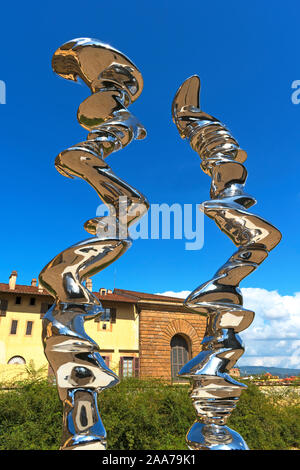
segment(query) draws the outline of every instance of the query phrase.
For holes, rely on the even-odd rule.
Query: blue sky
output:
[[[29,283],[56,254],[71,245],[88,237],[82,224],[95,215],[99,202],[93,190],[83,182],[66,179],[54,169],[54,159],[61,150],[85,139],[87,133],[76,121],[77,106],[90,94],[86,87],[73,84],[54,75],[51,68],[51,55],[62,43],[77,37],[94,37],[112,45],[130,57],[140,69],[144,78],[143,94],[129,109],[140,118],[149,133],[146,140],[133,143],[125,149],[109,157],[109,163],[117,174],[144,193],[151,203],[199,204],[209,198],[210,179],[200,169],[200,159],[180,137],[171,119],[171,104],[178,86],[192,74],[199,73],[202,83],[202,109],[225,122],[248,155],[246,165],[249,174],[246,189],[259,201],[252,211],[266,218],[282,231],[284,239],[257,271],[243,281],[243,287],[277,290],[280,295],[292,295],[299,290],[299,273],[300,253],[298,248],[300,191],[299,184],[299,146],[300,106],[292,103],[292,82],[300,78],[299,47],[299,2],[260,1],[242,2],[237,0],[206,2],[152,1],[110,2],[60,2],[55,0],[46,4],[8,2],[2,6],[0,79],[6,82],[6,105],[0,105],[2,170],[2,213],[0,282],[6,282],[12,269],[19,271],[18,283]],[[186,251],[184,240],[137,240],[123,257],[94,278],[94,288],[113,287],[153,292],[192,290],[210,277],[233,252],[235,247],[210,219],[205,219],[204,247],[198,251]]]

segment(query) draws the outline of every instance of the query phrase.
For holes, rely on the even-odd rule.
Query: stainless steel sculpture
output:
[[[189,430],[186,438],[189,449],[232,450],[245,450],[249,448],[240,435],[225,425],[228,418],[235,407],[245,385],[234,380],[228,373],[245,351],[241,339],[237,334],[247,328],[253,322],[254,312],[243,308],[243,301],[239,285],[240,281],[257,268],[280,241],[282,235],[275,227],[260,217],[245,211],[255,203],[255,199],[243,191],[248,173],[243,164],[247,157],[246,152],[241,149],[226,127],[218,120],[200,110],[199,96],[200,90],[200,80],[198,76],[192,76],[184,82],[177,92],[173,102],[172,111],[174,121],[182,138],[188,138],[191,146],[200,156],[202,170],[212,178],[210,193],[211,200],[204,202],[200,207],[239,248],[211,279],[194,290],[185,301],[186,308],[207,317],[207,326],[202,351],[181,369],[179,376],[191,378],[193,382],[191,396],[198,418]]]
[[[75,81],[79,78],[89,87],[92,93],[79,107],[77,117],[80,124],[89,131],[87,139],[63,151],[56,157],[55,167],[63,175],[71,178],[75,176],[83,179],[93,187],[110,212],[109,217],[96,217],[87,221],[84,226],[86,232],[97,236],[78,243],[64,250],[48,263],[39,276],[40,284],[55,298],[55,302],[43,319],[43,332],[42,337],[46,356],[55,374],[60,398],[63,403],[63,429],[61,450],[106,449],[106,434],[97,407],[97,393],[120,382],[117,375],[107,367],[99,352],[99,347],[84,331],[84,321],[93,319],[103,311],[101,303],[82,283],[85,279],[97,273],[119,258],[132,245],[128,233],[128,227],[135,222],[147,211],[149,206],[144,196],[114,174],[104,159],[109,155],[126,146],[134,139],[143,139],[146,135],[145,129],[126,108],[142,93],[143,82],[141,74],[134,64],[120,52],[96,40],[81,38],[63,44],[54,54],[52,62],[53,70],[63,78]]]

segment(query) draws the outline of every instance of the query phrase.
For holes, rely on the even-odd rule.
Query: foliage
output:
[[[300,448],[300,406],[299,399],[296,405],[278,406],[275,399],[269,397],[260,391],[259,388],[252,384],[247,384],[248,390],[242,394],[237,407],[234,411],[228,423],[230,426],[241,434],[251,449],[256,450],[260,449],[269,450],[288,449],[293,447]]]
[[[16,388],[9,391],[1,391],[0,396],[0,450],[29,450],[48,449],[50,450],[59,448],[62,407],[55,388],[49,384],[46,380],[26,381],[18,383]]]
[[[109,449],[125,449],[134,450],[150,449],[177,450],[186,449],[185,435],[195,418],[195,413],[189,397],[189,386],[180,384],[172,385],[154,380],[125,379],[118,385],[99,394],[99,406],[101,415],[108,434]],[[62,409],[55,387],[45,380],[29,380],[18,383],[16,389],[0,392],[0,449],[44,449],[58,449],[60,444]],[[299,401],[287,401],[279,406],[274,397],[269,397],[261,392],[258,387],[248,384],[248,390],[242,393],[240,400],[229,421],[228,425],[240,433],[244,438],[251,449],[277,449],[300,448],[300,410]]]
[[[27,376],[29,381],[39,381],[44,379],[45,377],[45,373],[47,369],[47,367],[46,365],[39,368],[36,368],[33,360],[30,360],[28,365],[26,365],[26,370]]]
[[[122,381],[117,387],[107,390],[99,396],[99,403],[104,424],[107,430],[110,449],[137,449],[141,450],[150,449],[156,450],[161,449],[167,450],[186,449],[185,440],[185,434],[196,417],[188,395],[189,387],[185,385],[176,385],[172,386],[156,380],[141,380],[132,378]]]

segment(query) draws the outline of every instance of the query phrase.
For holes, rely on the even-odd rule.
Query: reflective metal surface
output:
[[[225,425],[228,418],[235,407],[245,385],[234,380],[228,373],[244,352],[244,346],[237,333],[246,329],[253,321],[254,313],[244,308],[239,283],[262,263],[269,253],[281,240],[281,234],[278,229],[262,218],[246,211],[257,201],[243,190],[248,173],[243,164],[247,157],[246,151],[242,150],[227,128],[217,119],[201,111],[199,102],[200,80],[198,76],[192,76],[184,82],[177,92],[172,105],[173,119],[182,138],[188,138],[191,146],[200,156],[202,170],[211,177],[210,200],[203,203],[200,207],[239,248],[209,281],[196,288],[185,301],[186,308],[207,317],[207,327],[200,354],[188,362],[179,372],[180,376],[192,379],[192,390],[190,395],[198,417],[186,436],[189,449],[232,450],[244,450],[248,448],[242,437]]]
[[[143,85],[141,73],[131,61],[121,53],[97,40],[81,38],[65,43],[54,54],[52,63],[53,69],[58,75],[70,80],[82,79],[93,93],[79,107],[77,115],[79,123],[90,132],[87,139],[61,152],[55,159],[56,169],[63,175],[71,178],[78,177],[90,184],[109,209],[109,217],[94,217],[85,223],[84,227],[88,233],[96,236],[75,244],[58,254],[40,273],[39,282],[56,300],[43,319],[43,342],[45,354],[55,374],[59,395],[63,403],[63,429],[61,450],[101,450],[106,448],[106,434],[97,407],[97,393],[120,382],[117,375],[107,367],[99,352],[101,348],[85,333],[84,322],[94,318],[103,312],[101,303],[82,282],[115,261],[132,245],[128,233],[128,227],[139,219],[148,209],[149,205],[144,196],[114,174],[104,158],[123,148],[134,139],[143,139],[146,135],[145,129],[126,107],[140,96]]]

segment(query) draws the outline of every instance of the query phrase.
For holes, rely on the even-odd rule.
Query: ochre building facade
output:
[[[120,289],[108,290],[103,288],[94,293],[100,300],[105,310],[101,316],[85,323],[86,332],[99,344],[101,354],[109,367],[121,377],[136,376],[143,378],[152,377],[176,381],[178,372],[184,363],[201,351],[201,344],[205,331],[206,322],[205,318],[190,312],[183,305],[183,299]],[[0,381],[8,380],[26,373],[29,365],[36,370],[43,368],[46,373],[51,373],[43,349],[41,337],[43,316],[53,303],[53,298],[37,285],[37,281],[33,279],[30,286],[17,284],[17,273],[13,270],[7,283],[0,283]],[[87,279],[87,287],[92,290],[92,281]]]

